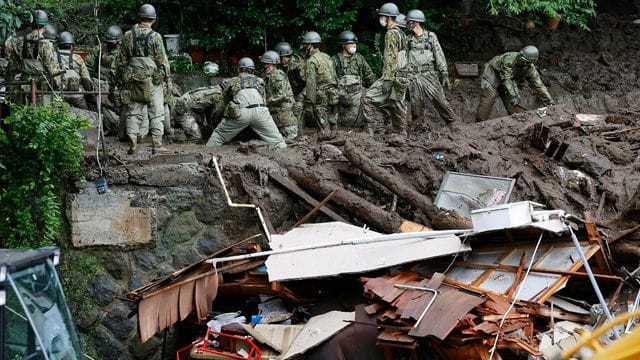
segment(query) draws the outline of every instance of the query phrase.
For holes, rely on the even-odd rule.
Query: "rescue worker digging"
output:
[[[217,84],[196,88],[187,92],[178,98],[172,108],[172,117],[183,130],[188,138],[199,140],[202,136],[202,133],[200,124],[204,126],[212,123],[216,125],[222,117],[224,111],[223,90],[223,82]],[[214,63],[208,62],[203,66],[204,73],[208,76],[214,76],[218,74],[220,68]],[[198,116],[202,117],[200,123],[196,120]]]
[[[412,116],[413,121],[423,118],[426,110],[426,101],[431,101],[440,116],[448,123],[455,121],[457,117],[445,95],[443,87],[450,88],[450,81],[447,69],[447,62],[436,35],[422,27],[426,20],[422,10],[412,10],[407,13],[407,26],[412,32],[407,38],[407,49],[399,57],[399,68],[396,81],[400,84],[407,84]]]
[[[294,117],[292,107],[294,103],[293,93],[287,75],[276,66],[280,63],[280,56],[274,51],[267,51],[261,56],[260,61],[264,64],[265,72],[265,84],[266,102],[269,108],[269,111],[284,139],[294,139],[298,133],[298,123],[296,118]]]
[[[230,141],[245,128],[250,127],[255,131],[257,135],[269,145],[278,148],[285,148],[286,144],[275,124],[264,101],[265,95],[264,81],[251,73],[255,70],[255,65],[252,59],[244,57],[238,61],[239,75],[230,80],[224,91],[225,117],[213,132],[206,146],[211,147],[220,146]]]
[[[375,79],[372,71],[364,57],[356,52],[358,39],[354,33],[350,31],[343,31],[339,36],[339,42],[342,46],[342,51],[332,57],[338,78],[338,97],[339,101],[338,108],[338,122],[341,126],[350,127],[360,127],[364,125],[357,122],[358,114],[363,93],[365,89],[372,85]]]
[[[145,4],[140,7],[138,14],[140,22],[124,34],[122,44],[114,65],[117,79],[123,83],[129,94],[126,114],[127,134],[130,143],[129,154],[134,154],[137,150],[138,138],[144,137],[151,130],[153,146],[152,154],[169,152],[162,144],[162,139],[164,132],[164,105],[163,82],[169,81],[170,71],[169,62],[165,50],[162,36],[150,28],[156,19],[156,11],[152,5]],[[144,113],[148,113],[148,122],[145,118]]]
[[[279,42],[274,46],[274,50],[279,54],[282,68],[287,75],[294,97],[295,101],[292,108],[293,113],[298,122],[299,128],[299,133],[303,127],[301,121],[301,116],[303,108],[303,102],[302,91],[305,85],[304,76],[304,65],[305,61],[304,57],[299,54],[294,54],[292,47],[288,42]]]
[[[538,48],[530,45],[525,47],[519,52],[508,52],[497,56],[492,59],[485,65],[481,79],[481,99],[476,112],[476,121],[483,121],[488,119],[496,99],[499,95],[509,115],[510,114],[523,111],[520,95],[518,89],[517,83],[526,80],[533,88],[537,95],[542,101],[544,105],[549,105],[553,104],[553,100],[545,85],[543,84],[539,74],[534,64],[538,60],[539,54]]]

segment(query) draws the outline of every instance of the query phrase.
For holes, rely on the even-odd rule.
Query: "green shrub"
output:
[[[64,192],[63,185],[67,179],[82,177],[83,147],[79,130],[87,127],[88,121],[67,113],[66,108],[38,107],[25,106],[12,108],[12,115],[0,121],[0,247],[38,247],[55,243],[62,223],[62,200]]]

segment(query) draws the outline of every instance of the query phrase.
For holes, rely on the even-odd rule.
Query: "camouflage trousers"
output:
[[[164,129],[165,111],[163,89],[162,85],[157,85],[153,84],[151,91],[151,102],[147,104],[143,103],[133,102],[127,105],[126,115],[127,135],[129,138],[146,136],[150,131],[153,138],[157,139],[162,137],[164,133]]]
[[[193,139],[199,139],[202,137],[200,127],[197,121],[196,116],[192,111],[188,111],[184,113],[177,117],[176,124],[184,131],[186,136]]]
[[[449,123],[458,119],[445,95],[444,90],[439,80],[438,74],[434,71],[430,71],[416,74],[415,78],[409,83],[408,92],[411,105],[411,117],[413,122],[423,118],[428,105],[427,101],[430,101],[442,119]]]
[[[289,140],[295,139],[298,135],[298,124],[294,124],[296,125],[291,125],[280,127],[278,129],[283,137],[284,139]]]
[[[258,107],[254,108],[241,108],[239,117],[235,119],[224,118],[214,130],[206,145],[208,147],[215,147],[220,146],[230,141],[244,129],[249,127],[264,141],[269,145],[278,148],[283,148],[287,147],[285,142],[266,107]]]
[[[406,135],[407,131],[407,104],[405,99],[399,100],[392,96],[393,90],[387,93],[384,92],[383,85],[383,80],[379,79],[367,90],[362,98],[361,105],[361,116],[366,127],[369,132],[385,132],[385,123],[383,114],[383,110],[389,113],[391,126],[391,132],[398,133]]]
[[[511,97],[505,87],[500,82],[496,89],[492,84],[488,84],[483,84],[481,91],[481,99],[476,111],[476,121],[479,122],[488,120],[497,97],[500,96],[506,110],[509,115],[524,111],[511,103]]]
[[[270,113],[274,121],[280,132],[285,139],[294,139],[298,134],[298,118],[294,115],[292,105],[289,103],[285,103],[278,106],[269,106]]]

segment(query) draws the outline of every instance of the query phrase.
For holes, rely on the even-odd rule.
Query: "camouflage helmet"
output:
[[[521,49],[519,57],[523,60],[530,63],[533,63],[537,61],[539,57],[539,51],[536,46],[528,45]]]
[[[105,41],[108,43],[115,43],[120,42],[123,36],[123,32],[121,28],[120,27],[116,25],[112,25],[106,30],[105,37]]]
[[[405,15],[401,13],[396,17],[395,21],[398,26],[402,28],[406,28],[406,15]]]
[[[396,4],[392,3],[385,3],[377,10],[377,14],[380,15],[395,17],[399,15],[399,10]]]
[[[305,33],[303,37],[302,42],[304,44],[314,44],[319,43],[321,42],[321,38],[319,34],[317,32],[313,31],[308,31],[310,32]]]
[[[280,57],[279,55],[276,51],[270,50],[268,51],[267,51],[260,57],[260,61],[263,63],[268,64],[279,64],[280,62]]]
[[[287,42],[278,42],[274,47],[274,51],[278,53],[281,56],[289,56],[293,54],[293,49],[289,43]]]
[[[63,45],[73,45],[74,43],[74,39],[73,35],[69,32],[65,31],[61,33],[58,36],[57,42],[58,46]]]
[[[32,20],[33,27],[41,27],[46,25],[49,23],[48,14],[43,10],[35,10],[32,14],[33,22]]]
[[[148,4],[143,4],[139,9],[138,13],[138,17],[141,19],[156,19],[156,11],[154,7],[152,5]]]
[[[346,30],[348,31],[344,31],[339,34],[339,43],[342,44],[346,44],[357,43],[358,41],[357,36],[351,31]]]
[[[45,39],[52,40],[56,40],[57,34],[57,29],[52,24],[48,24],[45,26],[44,37]]]
[[[206,61],[203,66],[203,71],[206,75],[213,76],[217,75],[219,72],[219,68],[218,64],[215,63],[210,61]]]
[[[238,62],[238,68],[242,71],[247,70],[251,70],[251,71],[255,69],[255,65],[253,60],[251,58],[247,57],[242,57]]]
[[[411,10],[407,13],[406,20],[407,21],[412,21],[422,23],[424,23],[426,20],[424,13],[420,10],[416,9],[412,10]]]

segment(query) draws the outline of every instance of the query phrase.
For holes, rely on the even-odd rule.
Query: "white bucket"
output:
[[[180,50],[180,34],[167,34],[165,35],[164,35],[166,46],[167,51],[172,51],[170,52],[178,53]]]

